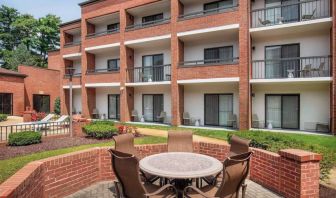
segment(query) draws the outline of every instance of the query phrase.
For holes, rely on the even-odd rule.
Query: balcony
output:
[[[255,9],[251,11],[251,27],[256,28],[272,26],[300,22],[308,21],[318,19],[326,18],[330,17],[330,0],[309,0],[307,1],[302,1],[295,3],[291,3],[263,8]]]
[[[184,14],[183,14],[179,16],[179,20],[185,20],[200,17],[212,15],[228,12],[235,11],[237,9],[238,5],[239,4],[233,4],[233,5],[222,7],[220,7],[212,9],[198,11],[194,11]]]
[[[172,18],[169,17],[164,18],[159,20],[152,21],[141,23],[130,25],[126,27],[126,31],[128,31],[140,29],[154,26],[164,24],[170,23],[170,19]]]
[[[276,59],[262,60],[258,60],[252,61],[252,79],[283,79],[308,78],[331,77],[331,56],[316,56],[312,57],[306,57],[288,58]]]
[[[139,67],[131,68],[127,68],[127,82],[130,83],[145,83],[169,81],[171,81],[171,66],[172,65],[168,64],[167,65]]]
[[[89,38],[87,39],[101,36],[109,35],[117,33],[121,32],[120,31],[120,30],[118,27],[117,29],[107,30],[106,30],[99,32],[91,33],[86,36],[86,38]]]
[[[72,42],[68,42],[64,44],[64,48],[76,46],[81,45],[81,41],[74,41]]]
[[[118,72],[121,70],[118,68],[105,68],[101,69],[88,69],[86,73],[87,74],[92,74],[107,73],[111,73]]]

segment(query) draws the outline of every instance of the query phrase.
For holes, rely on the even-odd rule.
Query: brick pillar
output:
[[[239,129],[241,130],[250,129],[250,92],[249,79],[250,57],[250,47],[249,24],[250,17],[249,10],[249,6],[250,2],[245,0],[239,0],[239,12],[240,20],[239,18],[240,23],[239,34],[239,75],[240,79],[239,84]]]
[[[63,89],[61,92],[61,114],[64,115],[68,115],[69,113],[69,89]]]
[[[335,136],[336,134],[336,20],[334,20],[333,21],[333,22],[331,34],[332,39],[331,37],[332,59],[332,69],[331,67],[332,72],[331,73],[333,77],[333,80],[331,84],[331,127],[331,131]],[[332,15],[333,19],[335,19],[336,15],[336,3],[333,1],[330,2],[332,3],[331,5]]]
[[[95,25],[88,22],[86,22],[86,28],[87,26],[86,30],[87,34],[90,34],[95,33]]]
[[[318,154],[310,152],[294,149],[288,149],[279,151],[279,155],[281,156],[280,177],[280,189],[286,197],[295,197],[299,198],[310,197],[319,197],[319,188],[320,166],[320,161],[322,158],[322,156]]]
[[[177,25],[178,16],[183,13],[183,4],[178,1],[171,1],[171,20],[172,24],[171,29],[172,34],[171,39],[171,106],[172,110],[171,111],[172,115],[171,124],[175,126],[180,125],[182,120],[182,116],[184,109],[184,101],[183,99],[184,95],[184,91],[183,86],[177,85],[178,75],[178,68],[179,62],[183,61],[184,57],[184,47],[183,42],[180,41],[177,36],[177,30],[176,23]]]

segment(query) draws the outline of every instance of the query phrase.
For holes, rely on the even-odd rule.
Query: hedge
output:
[[[2,121],[6,121],[8,116],[9,115],[4,114],[0,114],[0,123]]]
[[[115,135],[117,134],[118,129],[114,126],[113,122],[103,121],[98,121],[91,123],[83,127],[83,131],[87,136],[99,139],[106,138],[110,138]]]
[[[8,145],[13,146],[21,146],[35,144],[40,143],[41,141],[42,136],[41,133],[32,131],[27,131],[23,132],[13,133],[9,134]]]

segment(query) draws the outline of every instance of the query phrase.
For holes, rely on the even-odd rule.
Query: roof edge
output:
[[[76,23],[81,22],[81,18],[79,19],[78,19],[66,22],[59,25],[59,27],[63,27],[68,25]]]
[[[84,1],[84,2],[77,4],[82,7],[83,6],[84,6],[97,3],[101,1],[105,1],[103,0],[87,0],[89,1]]]
[[[9,73],[1,72],[0,70],[0,75],[9,76],[19,77],[24,78],[29,77],[25,74],[19,74]]]

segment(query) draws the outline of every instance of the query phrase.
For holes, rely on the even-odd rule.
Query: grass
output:
[[[321,179],[323,180],[327,179],[331,169],[336,167],[336,137],[330,136],[324,136],[303,134],[281,133],[272,132],[266,131],[235,131],[235,132],[220,130],[196,129],[192,129],[195,135],[219,139],[227,141],[232,134],[234,134],[244,138],[252,140],[252,146],[262,148],[266,150],[274,152],[278,152],[279,150],[291,148],[300,149],[315,152],[323,155],[323,159],[321,162]],[[163,126],[137,125],[134,126],[141,128],[147,128],[165,130],[172,130],[176,129],[183,130],[189,130],[191,129]]]
[[[47,158],[55,156],[69,153],[83,150],[95,147],[105,147],[114,145],[114,144],[115,143],[113,141],[101,143],[94,144],[84,145],[73,147],[54,150],[49,151],[45,151],[28,155],[22,156],[0,161],[0,183],[4,182],[7,179],[20,169],[30,162]],[[161,137],[157,137],[147,136],[146,137],[136,138],[135,140],[135,144],[155,144],[162,143],[166,142],[166,138]]]

